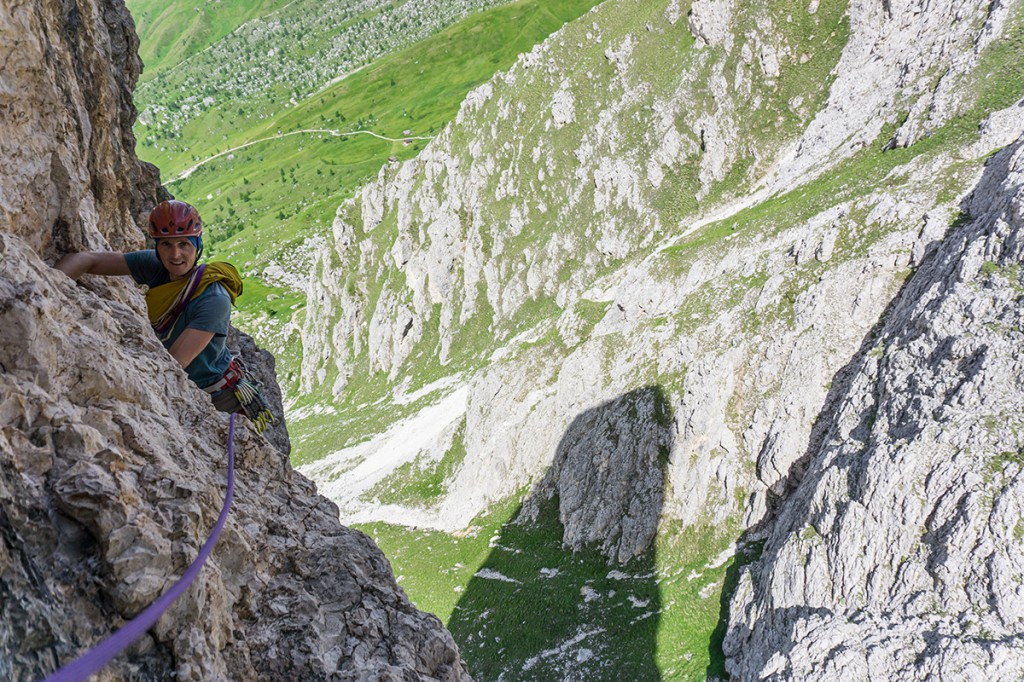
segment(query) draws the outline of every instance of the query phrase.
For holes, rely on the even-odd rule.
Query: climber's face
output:
[[[186,236],[157,239],[156,251],[161,262],[170,275],[171,280],[181,279],[189,273],[195,265],[197,257],[197,249]]]

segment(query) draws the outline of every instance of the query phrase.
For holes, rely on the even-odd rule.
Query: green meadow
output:
[[[204,0],[199,4],[175,2],[171,0],[128,0],[126,4],[133,16],[138,34],[144,37],[139,52],[145,68],[139,82],[145,83],[189,58],[226,36],[246,22],[266,15],[288,4],[291,0]]]
[[[377,523],[360,527],[374,539],[392,563],[398,581],[420,609],[435,613],[452,633],[475,679],[555,680],[560,679],[614,680],[703,679],[707,676],[726,678],[721,643],[728,612],[722,586],[736,582],[739,567],[756,558],[760,546],[753,542],[725,560],[716,558],[730,546],[729,528],[664,529],[652,550],[623,566],[612,564],[595,550],[569,551],[563,547],[556,499],[547,502],[536,522],[517,521],[520,504],[512,498],[476,518],[464,533],[455,534]]]
[[[306,240],[327,234],[337,206],[375,176],[391,157],[405,161],[421,151],[433,136],[454,118],[467,92],[513,64],[519,54],[530,49],[564,24],[591,9],[596,0],[525,0],[480,13],[416,45],[362,69],[298,105],[280,109],[265,119],[225,115],[206,130],[186,129],[189,153],[170,158],[157,151],[158,140],[144,125],[137,126],[139,157],[157,164],[172,195],[197,204],[210,230],[207,249],[211,257],[230,260],[240,267],[249,292],[260,292],[261,298],[248,297],[237,322],[280,357],[279,371],[287,392],[295,393],[287,378],[296,376],[298,353],[282,344],[283,329],[303,308],[296,304],[297,287],[261,277],[267,266],[275,263],[292,273],[309,273],[315,247]],[[209,161],[181,179],[174,179],[193,166],[197,150],[208,156],[244,145],[249,145]]]

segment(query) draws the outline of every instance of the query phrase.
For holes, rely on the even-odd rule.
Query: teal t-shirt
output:
[[[189,328],[215,333],[210,342],[184,370],[194,383],[201,388],[211,385],[222,377],[230,362],[231,356],[226,346],[226,339],[230,320],[231,298],[225,287],[217,281],[205,288],[202,294],[192,299],[177,319],[163,345],[169,349],[184,330]],[[170,282],[170,276],[159,260],[155,250],[144,250],[124,254],[133,280],[150,288]]]

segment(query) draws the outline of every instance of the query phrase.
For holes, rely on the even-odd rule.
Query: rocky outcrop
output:
[[[117,0],[63,4],[38,0],[11,4],[0,18],[4,62],[0,148],[5,159],[0,174],[0,514],[0,678],[36,680],[99,642],[169,587],[192,560],[214,524],[225,496],[228,424],[169,357],[150,330],[139,293],[122,282],[86,277],[78,285],[48,265],[67,250],[138,247],[143,242],[137,220],[161,193],[154,170],[138,163],[133,153],[131,91],[138,73],[137,43],[129,13]],[[265,680],[469,679],[453,641],[435,617],[417,611],[396,584],[386,560],[367,536],[338,525],[337,509],[291,468],[286,458],[240,419],[235,434],[237,488],[232,511],[211,557],[190,589],[134,647],[103,671],[102,679]]]
[[[1024,370],[1020,350],[1024,337],[1021,297],[1024,293],[1024,137],[988,161],[984,177],[966,203],[958,226],[907,284],[876,337],[872,337],[851,370],[850,385],[833,410],[822,414],[825,441],[811,456],[807,473],[772,525],[760,560],[744,573],[734,599],[725,650],[730,672],[739,679],[1016,679],[1024,675],[1024,528],[1021,502],[1024,491]]]
[[[227,344],[232,353],[240,357],[245,366],[248,378],[262,386],[261,391],[275,417],[275,422],[266,428],[263,434],[272,445],[286,457],[291,453],[291,445],[284,416],[283,399],[275,368],[275,358],[271,353],[258,347],[251,336],[231,326],[229,332]]]
[[[0,326],[5,332],[0,346],[2,495],[4,626],[0,640],[7,679],[34,679],[96,643],[165,590],[188,565],[215,521],[225,492],[227,423],[165,354],[143,318],[129,306],[81,288],[47,265],[19,238],[0,233]],[[374,679],[411,674],[426,679],[466,679],[454,643],[435,618],[414,610],[395,583],[386,560],[366,536],[338,525],[336,507],[316,494],[313,484],[292,471],[287,459],[241,422],[236,428],[237,488],[233,510],[210,561],[194,586],[112,672],[112,676],[155,673],[156,678],[175,673],[179,679]]]
[[[1024,68],[1002,37],[1019,34],[1020,16],[1008,4],[977,1],[806,3],[800,7],[717,1],[636,3],[609,0],[468,96],[457,118],[415,161],[383,169],[376,183],[339,209],[329,250],[321,255],[306,322],[304,386],[334,399],[353,372],[398,387],[450,371],[466,389],[464,456],[447,481],[447,496],[417,518],[447,529],[463,527],[492,504],[534,486],[540,503],[558,495],[564,542],[572,548],[595,544],[616,559],[632,557],[649,531],[646,518],[630,516],[632,493],[660,508],[663,532],[707,529],[707,566],[722,566],[738,537],[754,540],[799,483],[735,601],[727,649],[737,678],[924,676],[936,671],[971,678],[974,665],[1014,678],[1018,672],[1019,530],[1011,524],[1020,446],[1014,430],[1021,397],[1016,359],[1018,263],[1015,152],[985,160],[1023,132],[1019,95],[994,86],[1000,74]],[[646,386],[663,391],[672,412],[670,425],[629,424],[616,400]],[[652,484],[650,449],[618,450],[615,436],[668,447],[663,488]],[[374,456],[364,451],[320,470],[325,481]],[[377,518],[402,521],[402,514],[381,506]]]
[[[573,420],[560,442],[553,461],[545,476],[535,487],[520,513],[520,521],[537,519],[548,500],[557,498],[564,543],[572,547],[594,547],[614,561],[624,565],[650,550],[657,531],[665,495],[666,467],[671,446],[671,416],[665,397],[660,388],[654,387],[634,391],[585,412]]]

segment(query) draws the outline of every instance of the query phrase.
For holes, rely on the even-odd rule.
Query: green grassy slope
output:
[[[589,10],[596,0],[522,1],[474,16],[414,47],[387,58],[347,78],[300,105],[283,110],[245,132],[244,138],[267,139],[201,166],[188,177],[168,185],[173,194],[198,205],[210,230],[208,251],[212,257],[230,259],[245,273],[260,273],[268,264],[279,263],[292,273],[309,272],[311,252],[305,241],[326,231],[338,205],[377,173],[391,155],[403,161],[417,154],[426,143],[425,139],[404,143],[403,131],[411,130],[413,137],[435,134],[453,118],[468,91],[512,64],[522,51],[526,51],[568,20]],[[298,343],[282,331],[297,310],[294,287],[259,283],[247,275],[247,290],[280,297],[271,301],[245,296],[239,323],[279,357],[279,371],[287,389],[296,376]],[[390,142],[365,134],[335,136],[323,132],[276,135],[309,129],[346,131],[370,130],[401,141]],[[146,141],[140,141],[140,154],[146,159]]]
[[[264,16],[288,4],[292,0],[205,0],[199,4],[175,2],[171,0],[129,0],[125,3],[133,16],[138,34],[142,37],[139,53],[145,67],[139,82],[147,82],[218,41],[248,21]]]
[[[684,20],[667,26],[662,5],[638,3],[604,4],[596,14],[596,22],[575,22],[563,33],[564,49],[553,51],[552,63],[574,86],[576,121],[557,132],[550,129],[551,101],[561,83],[544,78],[543,68],[519,69],[515,86],[497,83],[494,94],[473,117],[473,124],[452,127],[448,153],[463,160],[475,157],[470,147],[481,144],[508,173],[492,173],[480,195],[487,198],[478,208],[463,207],[457,239],[468,244],[480,235],[483,259],[499,258],[506,273],[526,273],[549,247],[553,233],[574,245],[557,255],[559,282],[591,281],[624,265],[623,251],[638,260],[700,212],[749,189],[780,148],[798,137],[828,95],[827,87],[848,35],[845,7],[841,3],[810,14],[795,0],[772,0],[757,7],[738,8],[734,32],[756,34],[760,16],[794,16],[786,28],[791,60],[776,79],[751,80],[749,93],[713,93],[716,72],[734,73],[741,58],[739,49],[727,54],[722,48],[697,48]],[[438,353],[437,315],[426,321],[426,332],[400,370],[399,380],[409,377],[416,388],[450,373],[481,369],[499,342],[562,314],[553,287],[545,287],[516,308],[497,314],[487,302],[453,330],[452,355],[442,367]],[[701,117],[725,119],[727,115],[741,132],[734,159],[703,194],[698,134],[685,138]],[[683,132],[682,148],[693,147],[686,161],[667,165],[662,182],[655,187],[642,173],[663,141],[655,132],[663,115],[657,109],[673,99],[689,103],[684,111],[672,112]],[[601,207],[591,187],[597,177],[578,178],[581,149],[641,171],[637,183]],[[378,292],[387,287],[405,304],[412,295],[389,268],[360,271],[356,249],[350,262],[336,264],[341,272],[358,272],[371,311]],[[394,241],[394,215],[386,214],[382,225],[356,237],[372,243],[384,254]],[[630,39],[637,44],[630,57],[631,68],[621,77],[608,54]],[[369,365],[362,354],[352,359],[354,382],[385,380],[380,375],[361,377]],[[531,211],[517,235],[505,235],[515,208]],[[603,233],[625,245],[615,249],[592,249]],[[346,206],[345,220],[358,228],[360,205]],[[524,108],[509,115],[501,112],[505,101],[522,102]],[[443,304],[453,306],[456,320],[467,303],[456,298]],[[598,117],[610,107],[618,107],[610,124]],[[737,106],[733,99],[760,101],[757,107]],[[416,179],[413,190],[441,179]],[[805,102],[798,111],[789,104],[798,95]],[[622,195],[634,192],[640,201],[623,200]],[[620,175],[617,169],[605,175],[603,181]],[[329,366],[325,385],[335,378]],[[317,401],[323,396],[308,395],[304,400]],[[572,59],[571,70],[560,59]],[[626,37],[644,35],[642,42]],[[800,61],[804,51],[814,56]]]
[[[475,679],[555,680],[568,678],[594,680],[697,680],[709,675],[724,676],[720,633],[713,647],[710,642],[722,616],[721,587],[738,565],[750,560],[756,546],[720,562],[713,560],[729,545],[729,528],[695,528],[664,532],[653,549],[625,566],[610,565],[605,557],[593,551],[568,552],[562,545],[562,528],[552,502],[534,523],[513,523],[520,505],[510,499],[474,520],[468,531],[457,536],[379,523],[362,526],[388,556],[403,588],[419,608],[438,615],[455,637]],[[577,646],[559,647],[578,638]]]
[[[449,151],[463,170],[477,158],[493,154],[499,171],[483,191],[481,217],[458,215],[466,244],[476,237],[504,283],[530,268],[551,241],[569,236],[578,250],[564,256],[566,281],[595,260],[596,226],[613,218],[624,233],[641,225],[629,256],[603,260],[587,275],[586,283],[646,257],[651,280],[683,286],[689,273],[716,262],[738,245],[766,244],[787,230],[792,234],[827,209],[846,204],[830,259],[809,258],[782,270],[765,257],[710,279],[675,306],[637,324],[633,340],[614,334],[590,338],[609,306],[582,298],[571,304],[581,319],[577,333],[592,347],[599,346],[608,364],[594,371],[604,379],[661,384],[677,403],[683,400],[687,367],[671,363],[685,338],[712,356],[742,345],[770,347],[771,340],[798,332],[797,300],[812,294],[826,272],[873,252],[888,253],[894,239],[920,225],[871,216],[882,201],[910,197],[940,216],[970,187],[984,161],[964,152],[989,114],[1015,103],[1024,73],[1024,38],[1018,16],[1009,38],[989,45],[963,93],[965,109],[907,149],[886,147],[906,113],[897,108],[876,138],[817,178],[682,236],[692,217],[750,189],[778,150],[797,137],[821,106],[849,29],[841,7],[828,7],[809,19],[796,3],[774,2],[764,16],[794,16],[785,29],[793,61],[774,82],[753,85],[761,107],[739,107],[737,124],[744,133],[730,167],[702,196],[696,158],[677,165],[659,189],[642,188],[662,219],[657,230],[623,204],[598,209],[584,197],[576,213],[534,212],[517,236],[507,236],[512,205],[560,207],[583,182],[569,176],[582,165],[573,161],[601,124],[588,115],[617,93],[604,50],[621,44],[623,34],[644,32],[646,22],[661,29],[655,9],[622,18],[621,30],[598,47],[581,40],[591,25],[571,27],[565,42],[587,46],[571,53],[593,84],[591,94],[576,90],[576,123],[559,135],[542,135],[556,83],[528,83],[522,71],[516,88],[495,85],[495,95],[449,137]],[[631,574],[654,573],[653,584],[631,593],[638,600],[661,605],[653,635],[638,621],[636,634],[603,642],[600,637],[640,615],[631,600],[585,600],[591,589],[603,595],[624,590],[587,552],[573,553],[560,546],[561,526],[550,515],[535,527],[512,526],[519,500],[509,499],[473,521],[468,535],[457,537],[376,523],[367,527],[391,559],[404,587],[421,608],[436,612],[454,633],[477,679],[564,679],[568,671],[586,679],[636,679],[698,679],[725,675],[720,644],[737,565],[756,555],[756,544],[722,564],[716,557],[739,537],[737,520],[715,527],[682,529],[664,521],[652,558]],[[495,310],[481,290],[478,313],[455,327],[449,364],[440,364],[439,304],[427,311],[426,332],[393,378],[371,368],[365,346],[351,358],[349,384],[330,418],[342,440],[357,440],[401,415],[387,400],[394,384],[415,388],[450,374],[483,370],[508,337],[527,329],[539,329],[539,339],[520,344],[509,360],[522,365],[522,386],[542,389],[547,376],[534,381],[527,357],[557,366],[580,347],[561,339],[555,328],[564,311],[544,289],[512,312]],[[634,63],[646,65],[630,74],[655,93],[616,112],[625,124],[615,152],[641,168],[658,144],[642,136],[652,128],[653,106],[688,82],[710,83],[708,47],[698,52],[682,27],[646,38],[633,52]],[[349,250],[353,260],[332,264],[365,302],[367,320],[386,290],[409,305],[403,274],[384,266],[359,267],[359,247]],[[393,211],[372,229],[363,229],[358,201],[344,215],[366,252],[386,254],[399,232]],[[727,408],[726,425],[738,435],[751,425],[751,411],[778,398],[769,386],[766,393],[741,395]],[[324,424],[301,424],[308,458],[333,447]],[[378,486],[416,501],[408,468]],[[529,104],[522,118],[512,121],[499,118],[502,100]],[[413,181],[427,195],[442,195],[443,179],[436,174]],[[778,275],[779,297],[770,304],[755,305],[768,280]],[[758,20],[752,8],[741,12],[736,36],[752,29]],[[584,657],[577,667],[557,651],[580,634],[586,637],[563,652]],[[584,651],[591,636],[611,668]],[[911,271],[906,268],[886,283],[893,295]],[[693,97],[697,112],[711,112],[711,98]],[[427,223],[411,203],[413,234]],[[737,503],[708,496],[704,506],[743,506]],[[760,370],[753,361],[736,369],[737,377]],[[372,403],[382,419],[357,418]],[[326,391],[303,398],[311,405],[327,400]],[[724,72],[736,72],[737,56],[727,57]],[[506,168],[522,181],[510,192]],[[681,130],[698,115],[678,114]],[[540,179],[553,158],[559,171]],[[561,584],[540,569],[558,570]],[[539,162],[528,153],[542,144]],[[596,20],[610,32],[606,14]],[[639,3],[620,3],[634,11]]]
[[[424,2],[411,0],[377,3],[366,0],[294,0],[272,14],[245,24],[173,70],[164,71],[137,88],[136,99],[140,113],[137,133],[144,156],[171,177],[195,162],[249,140],[249,129],[260,127],[283,110],[296,106],[346,75],[427,38],[480,11],[503,4],[508,0],[459,0],[455,2]]]
[[[469,125],[453,128],[448,149],[455,158],[471,159],[470,146],[481,142],[500,168],[514,168],[513,178],[522,178],[511,192],[505,190],[508,175],[492,173],[481,196],[502,198],[484,201],[478,215],[460,214],[461,242],[481,241],[484,259],[500,259],[502,271],[512,275],[530,270],[556,234],[577,246],[561,259],[557,278],[566,282],[578,277],[590,282],[623,266],[623,258],[593,252],[601,224],[613,225],[632,251],[628,259],[638,261],[671,241],[664,258],[663,280],[679,277],[705,257],[713,257],[734,238],[755,240],[793,227],[835,204],[868,196],[880,185],[901,186],[887,174],[919,157],[934,158],[973,136],[986,115],[1015,101],[1014,80],[985,75],[1020,72],[1018,48],[1013,40],[991,46],[975,80],[974,106],[908,149],[884,149],[903,115],[897,110],[878,139],[822,177],[676,240],[675,236],[694,216],[750,189],[778,150],[797,137],[822,103],[849,30],[842,7],[820,8],[815,15],[798,12],[799,5],[788,0],[771,1],[772,15],[796,17],[785,29],[792,60],[775,80],[751,85],[759,107],[737,107],[731,114],[742,133],[734,160],[702,196],[698,165],[693,159],[670,168],[657,189],[641,182],[635,190],[653,210],[636,210],[625,201],[598,209],[585,189],[576,205],[565,206],[578,189],[576,155],[582,149],[612,145],[611,155],[642,169],[661,142],[644,136],[655,127],[652,103],[688,87],[697,91],[691,101],[698,112],[713,107],[707,79],[689,74],[710,72],[709,48],[695,51],[685,26],[650,33],[631,55],[635,68],[628,77],[644,83],[643,96],[618,112],[624,124],[613,142],[592,132],[602,127],[595,115],[617,91],[604,49],[618,38],[591,47],[582,39],[590,25],[572,26],[564,40],[584,46],[573,53],[579,69],[591,75],[592,90],[576,92],[576,123],[557,134],[543,133],[554,88],[551,83],[521,84],[517,92],[500,86]],[[548,324],[545,353],[567,355],[574,349],[561,343],[553,323],[564,312],[546,286],[515,309],[498,314],[480,292],[476,314],[461,322],[452,330],[451,356],[441,365],[436,313],[426,319],[424,336],[398,370],[397,383],[409,379],[413,389],[448,375],[482,369],[502,340],[528,329]],[[714,283],[693,296],[668,323],[687,334],[718,312],[740,304],[746,292],[763,284],[770,274],[758,269],[743,281]],[[368,319],[383,289],[408,305],[411,294],[392,268],[359,269],[359,249],[351,250],[352,261],[334,264],[364,295]],[[853,214],[838,245],[844,258],[861,254],[900,225],[868,226],[868,208]],[[348,363],[353,396],[376,399],[387,394],[391,382],[384,373],[368,371],[366,344]],[[394,213],[385,213],[383,224],[361,235],[359,203],[345,207],[345,219],[377,253],[387,253],[397,236]],[[753,334],[792,314],[792,301],[818,279],[812,264],[789,282],[788,304],[750,329]],[[960,193],[975,164],[966,163],[962,174],[952,166],[939,183],[919,189],[941,203]],[[645,32],[645,24],[658,25],[659,8],[615,19],[617,35]],[[514,206],[558,207],[558,211],[531,211],[522,229],[512,238],[504,234]],[[584,323],[579,335],[585,339],[603,315],[598,304],[582,300],[573,303]],[[531,105],[520,118],[494,126],[505,98],[517,98]],[[758,19],[754,7],[738,13],[737,35],[753,29]],[[736,71],[738,49],[724,61],[724,73]],[[314,392],[302,398],[309,403],[331,398]],[[683,131],[698,114],[679,115]],[[453,296],[454,319],[466,301]],[[530,159],[530,146],[543,147],[538,159]],[[329,366],[324,385],[334,382],[334,368]],[[425,183],[444,180],[414,180],[414,193]],[[367,401],[343,399],[349,409]],[[659,68],[666,61],[674,65],[669,71]],[[803,102],[797,111],[790,104],[796,99]],[[378,384],[374,391],[364,391],[366,384]],[[652,378],[637,376],[638,384]]]

